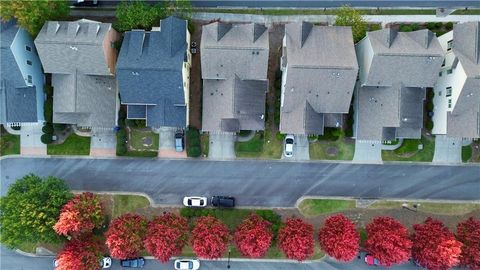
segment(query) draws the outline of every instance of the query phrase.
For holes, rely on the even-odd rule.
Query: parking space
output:
[[[458,164],[462,163],[462,159],[461,155],[462,151],[462,138],[450,138],[445,135],[435,135],[435,149],[432,163],[454,164]]]
[[[309,150],[309,146],[308,137],[305,135],[294,135],[293,155],[290,157],[286,157],[285,154],[285,141],[284,139],[283,146],[283,150],[282,159],[288,161],[299,161],[310,160]]]
[[[236,136],[234,133],[209,133],[209,150],[208,159],[235,159],[236,156],[234,148],[235,144]]]
[[[360,163],[382,163],[382,155],[381,155],[383,144],[379,141],[362,141],[356,140],[355,145],[355,151],[353,159],[353,162]]]
[[[90,156],[116,156],[116,136],[115,131],[111,130],[98,130],[94,129],[91,133],[91,137]]]
[[[175,134],[177,130],[177,128],[167,127],[163,127],[159,128],[154,131],[159,134],[159,144],[158,157],[167,158],[185,158],[187,157],[186,152],[185,150],[181,152],[177,152],[175,149]]]
[[[21,130],[19,131],[20,135],[20,155],[47,155],[47,149],[46,145],[41,142],[41,136],[43,135],[42,128],[43,125],[39,124],[35,125],[27,126],[22,126]]]

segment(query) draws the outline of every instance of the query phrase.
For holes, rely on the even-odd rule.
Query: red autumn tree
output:
[[[143,248],[143,244],[146,234],[148,221],[142,216],[134,214],[126,214],[112,220],[108,230],[105,235],[106,237],[106,244],[112,257],[118,259],[127,259],[129,258],[138,257],[139,253]]]
[[[480,220],[471,217],[468,219],[458,224],[457,229],[457,237],[459,241],[463,243],[460,259],[460,264],[472,270],[480,270]]]
[[[278,236],[278,246],[281,251],[285,254],[287,258],[302,261],[312,256],[314,252],[314,231],[313,226],[309,224],[304,222],[298,218],[288,218],[284,225],[279,231]]]
[[[237,248],[243,256],[253,258],[257,258],[265,256],[268,249],[272,241],[273,235],[271,228],[271,223],[265,220],[259,216],[255,214],[251,214],[238,226],[234,235],[234,240]]]
[[[196,221],[195,227],[192,232],[192,248],[195,253],[198,257],[209,259],[221,258],[227,248],[230,240],[230,236],[229,231],[226,225],[216,218],[211,216],[207,216],[205,217],[199,217]]]
[[[458,264],[461,251],[462,244],[456,240],[453,234],[446,228],[442,222],[428,217],[424,223],[413,225],[414,231],[412,238],[413,243],[412,252],[413,259],[423,267],[432,270],[446,270]]]
[[[171,213],[167,213],[153,219],[148,225],[147,235],[144,241],[145,249],[156,258],[163,263],[168,262],[171,257],[174,256],[180,255],[183,248],[188,242],[188,223],[186,219],[177,215]]]
[[[338,260],[347,262],[353,260],[359,252],[359,244],[360,238],[353,222],[341,214],[328,217],[319,232],[319,237],[320,245],[325,252],[330,256]]]
[[[95,228],[100,228],[104,220],[104,215],[100,199],[98,196],[87,192],[86,193],[78,194],[64,205],[60,213],[59,219],[54,226],[54,230],[61,235],[75,235],[86,232],[90,232]]]
[[[384,266],[390,266],[394,264],[400,264],[408,261],[410,257],[412,245],[407,228],[395,219],[388,217],[375,217],[373,221],[366,226],[367,238],[365,245],[366,250],[381,262]]]
[[[67,242],[64,247],[59,253],[57,257],[58,266],[54,269],[59,270],[69,270],[73,269],[80,270],[100,270],[101,267],[99,263],[102,257],[104,250],[104,248],[101,242],[92,238],[92,236],[88,235],[84,235],[77,238],[73,238],[72,240]]]

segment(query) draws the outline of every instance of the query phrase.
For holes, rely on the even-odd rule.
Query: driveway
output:
[[[116,135],[115,131],[111,130],[112,129],[106,130],[98,130],[94,129],[91,133],[91,139],[90,156],[116,156]]]
[[[162,127],[153,131],[159,134],[159,146],[158,157],[167,158],[187,158],[186,151],[180,152],[176,152],[175,147],[175,134],[177,129],[172,127]]]
[[[353,162],[358,163],[382,163],[382,158],[381,153],[383,145],[380,141],[364,141],[356,140],[355,143],[355,150],[353,160]]]
[[[309,145],[308,136],[304,135],[294,135],[293,157],[285,157],[284,152],[282,155],[282,159],[286,160],[287,161],[305,161],[310,160],[309,151]],[[285,149],[285,141],[284,139],[283,145],[283,149]]]
[[[462,164],[462,159],[461,155],[462,151],[462,138],[451,138],[444,135],[435,135],[435,148],[434,152],[433,163],[456,164]]]
[[[33,173],[43,177],[51,175],[65,179],[71,188],[75,190],[136,192],[144,193],[150,196],[157,204],[180,205],[182,197],[192,192],[206,196],[221,194],[235,196],[239,206],[278,207],[293,207],[301,196],[329,196],[371,198],[412,199],[480,200],[480,166],[476,164],[453,166],[409,163],[359,164],[328,162],[292,162],[261,160],[216,161],[192,159],[180,160],[119,158],[114,159],[70,158],[37,158],[5,157],[0,160],[1,193],[5,193],[11,183],[29,173]]]
[[[20,131],[20,155],[47,155],[47,146],[41,142],[41,137],[43,134],[42,130],[43,124],[35,124],[37,125],[26,126],[22,126]]]
[[[236,156],[234,148],[235,146],[236,135],[233,133],[209,133],[209,151],[208,158],[211,159],[218,160],[235,159]]]

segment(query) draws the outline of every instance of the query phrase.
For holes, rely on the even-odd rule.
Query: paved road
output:
[[[339,269],[352,270],[371,270],[372,268],[366,265],[359,259],[355,260],[349,264],[339,263],[329,259],[321,262],[313,263],[259,262],[242,262],[234,261],[230,262],[231,270],[320,270],[335,270]],[[49,270],[53,269],[52,257],[47,257],[39,258],[23,256],[2,246],[0,248],[0,270]],[[227,261],[201,261],[201,270],[212,270],[227,269]],[[143,269],[148,270],[168,270],[173,269],[173,262],[162,264],[155,260],[148,260]],[[388,268],[390,270],[419,270],[411,264],[403,264],[405,265]],[[126,269],[120,267],[118,261],[114,261],[110,269],[115,270]],[[387,269],[378,267],[374,269]]]
[[[141,192],[148,194],[157,204],[181,204],[181,198],[186,195],[207,195],[222,194],[236,196],[239,206],[292,207],[300,196],[340,196],[370,198],[398,198],[464,200],[480,200],[480,165],[462,166],[441,166],[408,164],[392,165],[309,162],[290,162],[251,160],[247,161],[168,160],[150,159],[29,158],[4,158],[0,160],[1,182],[1,194],[5,193],[10,183],[28,173],[33,173],[43,176],[52,175],[66,179],[73,190]]]
[[[427,1],[413,0],[351,0],[347,1],[337,0],[322,1],[316,0],[264,0],[256,1],[250,0],[246,1],[232,0],[221,1],[205,0],[192,0],[193,6],[201,8],[232,7],[268,8],[327,8],[338,7],[344,5],[349,5],[355,7],[367,7],[374,8],[381,7],[394,8],[399,7],[422,8],[435,8],[439,7],[448,8],[480,7],[480,2],[477,0],[431,0]],[[109,1],[104,0],[100,1],[100,6],[112,6],[117,5],[120,1]],[[152,0],[146,0],[150,2],[159,2]]]

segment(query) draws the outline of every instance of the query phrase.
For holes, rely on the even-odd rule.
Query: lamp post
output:
[[[230,261],[231,249],[229,246],[228,253],[227,268],[228,269],[230,269]]]

